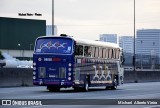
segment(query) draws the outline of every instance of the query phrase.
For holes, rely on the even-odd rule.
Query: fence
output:
[[[155,55],[154,56],[152,55],[148,55],[136,54],[135,57],[135,65],[136,69],[142,69],[140,70],[144,69],[148,69],[151,70],[149,69],[155,70],[160,69],[160,57]],[[133,67],[133,54],[129,53],[124,53],[125,63],[124,61],[124,66],[127,67]]]

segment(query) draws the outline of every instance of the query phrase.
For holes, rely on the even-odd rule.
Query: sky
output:
[[[116,34],[119,36],[133,36],[134,34],[134,10],[134,0],[54,0],[54,24],[57,25],[58,31],[58,35],[61,34],[65,34],[80,38],[82,38],[94,40],[98,40],[100,34]],[[47,25],[51,25],[52,23],[52,0],[0,0],[0,17],[26,18],[29,19],[39,19],[46,20]],[[135,14],[136,20],[136,30],[139,29],[160,29],[160,0],[135,0],[136,2],[135,8],[136,10],[136,16]],[[17,15],[20,13],[32,13],[30,14],[38,13],[43,15],[41,16],[21,16]]]

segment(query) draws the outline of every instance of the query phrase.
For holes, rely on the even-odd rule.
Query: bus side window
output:
[[[112,49],[112,58],[115,59],[116,59],[116,49]]]
[[[97,57],[98,59],[99,55],[99,47],[94,48],[96,49],[95,53],[95,57]]]
[[[84,49],[84,56],[89,57],[91,57],[91,47],[89,46],[85,46]]]
[[[92,57],[95,57],[95,47],[92,47]]]
[[[110,49],[108,49],[108,58],[111,59],[112,50]]]
[[[99,51],[99,58],[102,58],[103,52],[102,53],[102,48],[100,46]]]
[[[76,45],[75,55],[79,56],[83,56],[83,46],[81,45]]]
[[[106,58],[106,49],[104,47],[102,50],[103,55],[101,56],[104,58]]]
[[[106,48],[106,57],[108,60],[109,56],[109,50],[110,49]]]
[[[119,55],[120,51],[119,49],[116,49],[116,59],[119,59]]]

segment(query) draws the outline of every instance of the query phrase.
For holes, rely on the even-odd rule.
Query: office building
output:
[[[134,40],[133,36],[120,36],[119,39],[119,45],[123,50],[123,52],[133,54],[133,52]]]
[[[52,35],[52,25],[46,25],[46,35]],[[58,26],[54,25],[54,35],[57,35],[57,27]]]
[[[100,34],[99,40],[105,42],[109,42],[118,44],[118,41],[117,34]]]
[[[142,30],[137,30],[136,48],[136,61],[139,62],[139,60],[141,65],[147,64],[150,64],[152,69],[156,68],[156,64],[159,64],[160,62],[159,58],[160,56],[160,29],[140,29]]]

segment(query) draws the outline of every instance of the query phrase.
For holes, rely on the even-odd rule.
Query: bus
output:
[[[47,86],[48,91],[59,91],[61,87],[62,88],[72,87],[76,90],[79,90],[88,91],[89,87],[104,86],[108,89],[117,89],[117,86],[123,84],[124,72],[123,65],[122,67],[123,61],[123,57],[122,50],[118,45],[113,43],[96,41],[90,40],[81,39],[64,35],[61,36],[42,36],[37,38],[35,42],[35,45],[33,57],[33,84],[36,85],[43,86]]]

